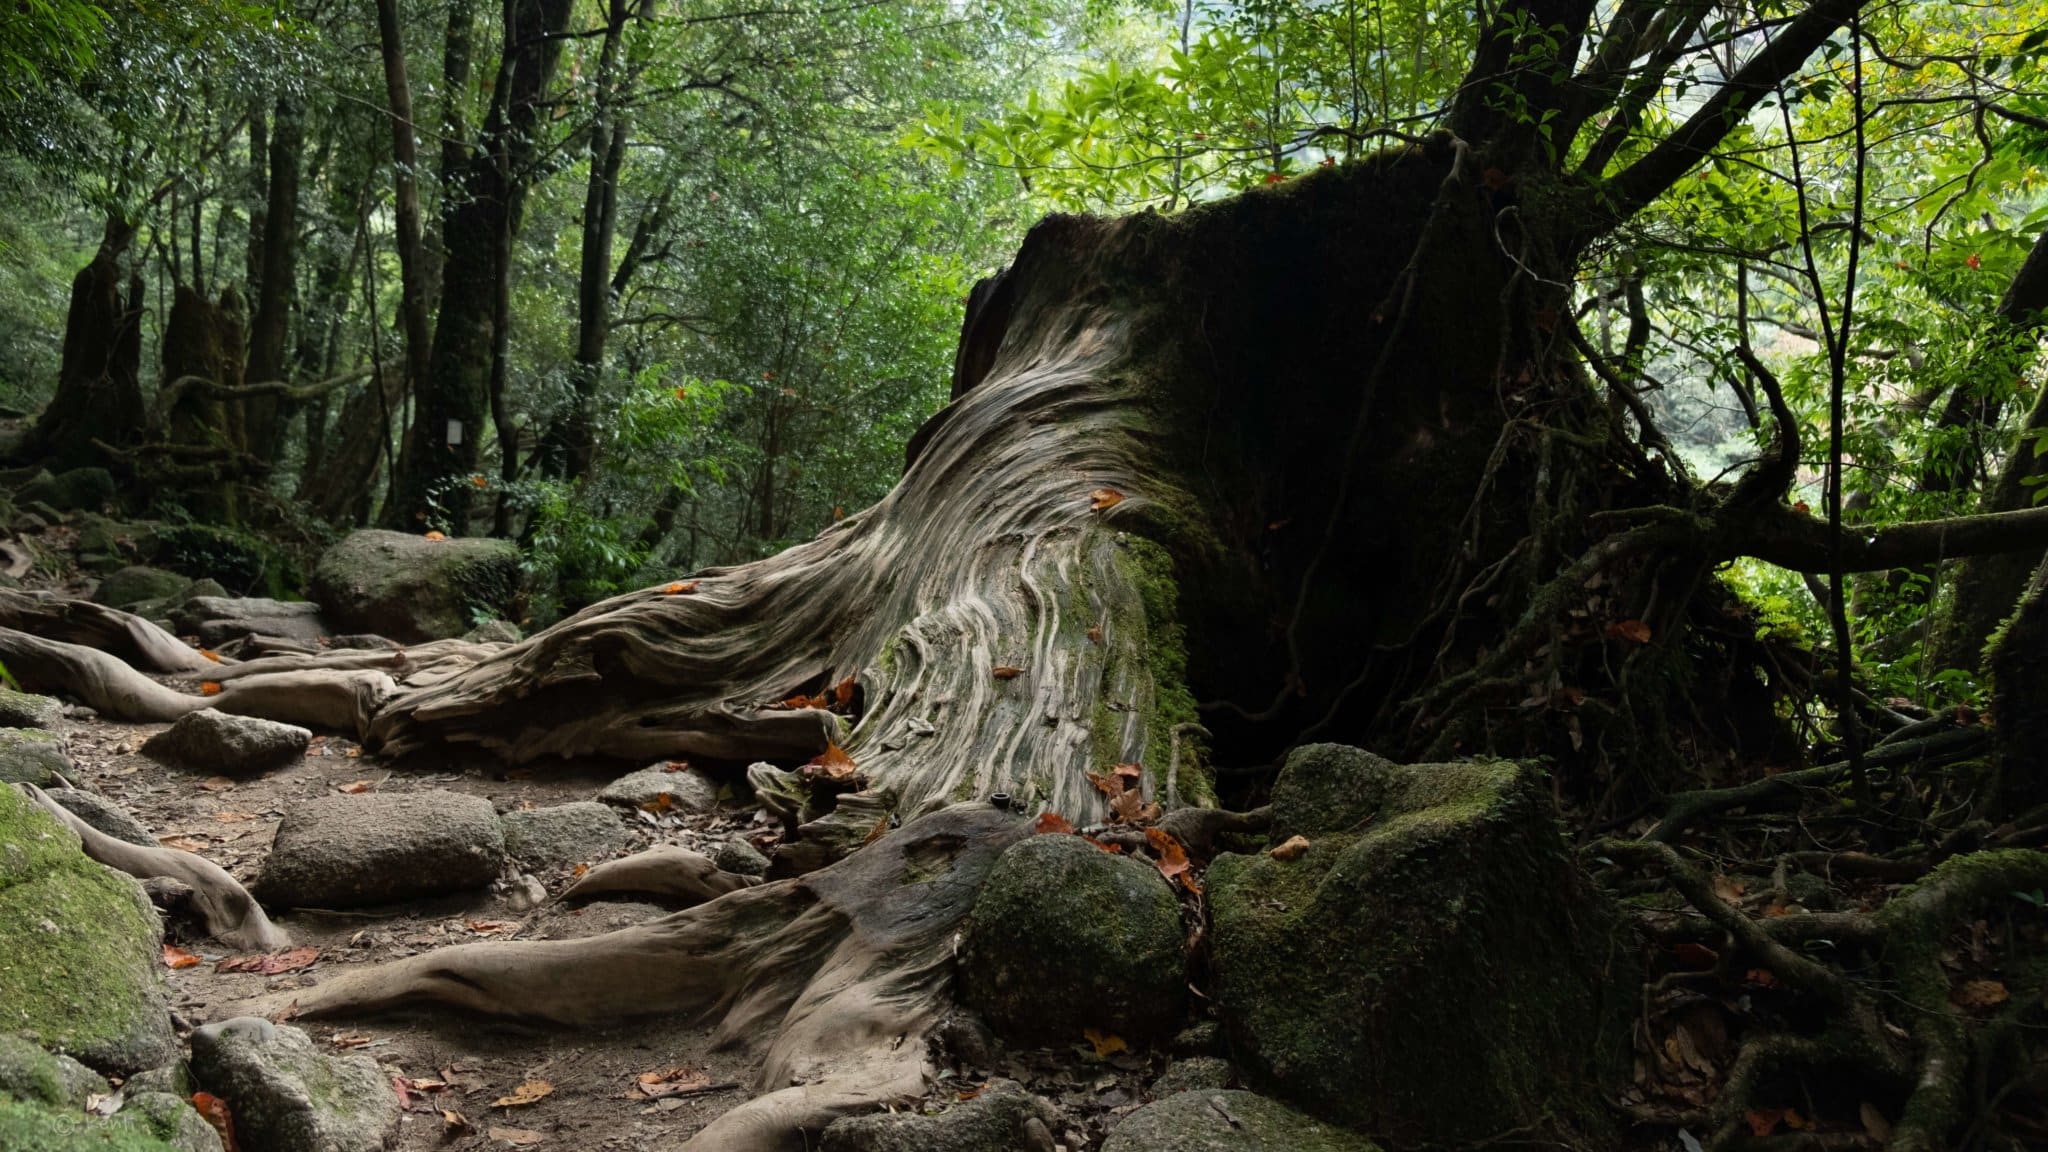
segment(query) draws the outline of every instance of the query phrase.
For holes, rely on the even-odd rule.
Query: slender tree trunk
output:
[[[470,154],[467,123],[464,114],[471,74],[476,0],[450,0],[443,45],[440,127],[441,142],[436,182],[437,202],[431,236],[427,239],[426,291],[430,303],[439,299],[445,254],[445,224],[459,202],[460,174]]]
[[[267,169],[270,154],[269,131],[265,105],[260,99],[252,99],[249,104],[247,135],[248,158],[246,175],[249,212],[244,282],[250,298],[260,295],[264,268],[264,247],[267,234],[266,212],[268,208],[270,183]],[[200,277],[198,248],[194,248],[194,287],[203,295],[206,289]],[[201,232],[195,205],[194,227],[195,245]]]
[[[611,0],[607,31],[600,54],[590,152],[590,175],[584,203],[578,301],[578,326],[571,408],[562,426],[560,474],[574,482],[590,475],[596,454],[594,419],[600,390],[613,301],[612,256],[618,206],[618,183],[629,130],[625,114],[617,108],[622,32],[632,10],[626,0]]]
[[[438,520],[454,535],[467,532],[484,421],[490,418],[490,379],[497,325],[495,321],[501,227],[517,236],[525,175],[538,145],[541,101],[550,82],[570,9],[569,0],[505,0],[503,57],[480,148],[463,168],[461,199],[446,219],[444,279],[429,371],[414,393],[414,417],[400,469],[397,492],[386,511],[387,522],[402,529],[422,530]]]
[[[261,244],[261,277],[256,281],[245,378],[253,383],[283,380],[288,374],[287,347],[295,287],[298,238],[298,203],[303,132],[302,110],[294,99],[278,99],[269,144],[268,183]],[[278,458],[291,405],[280,396],[253,397],[244,403],[249,453],[266,466]]]
[[[401,318],[405,343],[402,394],[418,394],[431,369],[433,353],[427,302],[426,267],[421,234],[421,217],[416,176],[418,161],[412,102],[396,0],[377,0],[379,35],[392,127],[395,243],[399,254],[401,286]]]

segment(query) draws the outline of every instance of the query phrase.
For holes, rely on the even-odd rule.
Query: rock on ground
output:
[[[770,860],[743,837],[733,836],[720,843],[712,856],[714,863],[720,870],[742,875],[762,876],[766,874],[770,866]]]
[[[589,800],[551,807],[509,812],[502,817],[506,853],[527,866],[536,869],[564,868],[607,860],[630,842],[626,829],[617,812],[606,805]]]
[[[488,800],[439,790],[413,793],[326,796],[289,804],[252,891],[266,906],[340,908],[393,903],[414,898],[484,888],[497,879],[505,858],[505,843],[497,815]]]
[[[53,786],[56,775],[63,774],[68,778],[74,771],[62,738],[44,729],[0,729],[0,784],[25,783],[43,787]]]
[[[107,468],[83,467],[54,474],[43,473],[20,488],[16,494],[16,502],[23,505],[41,502],[59,511],[96,510],[104,506],[116,493],[116,485]]]
[[[599,792],[598,800],[613,804],[636,806],[658,803],[660,795],[669,794],[671,807],[686,812],[709,812],[717,807],[719,787],[711,778],[695,768],[680,766],[672,769],[669,765],[682,765],[678,760],[644,768],[616,780]]]
[[[1307,837],[1307,853],[1285,862],[1263,855],[1221,855],[1207,876],[1212,916],[1213,997],[1241,1069],[1251,1086],[1395,1145],[1468,1145],[1513,1129],[1580,1149],[1613,1144],[1601,1090],[1627,1071],[1636,944],[1579,870],[1560,834],[1547,787],[1535,770],[1500,761],[1401,766],[1357,750],[1322,744],[1294,751],[1273,790],[1274,838]]]
[[[381,1152],[400,1119],[400,1104],[387,1079],[372,1059],[359,1053],[327,1054],[318,1050],[304,1031],[253,1017],[243,1017],[204,1026],[192,1034],[192,1071],[203,1088],[225,1099],[233,1113],[239,1144],[266,1152]]]
[[[907,1113],[884,1113],[839,1119],[824,1131],[820,1152],[1054,1152],[1053,1132],[1058,1130],[1058,1115],[1048,1104],[1027,1092],[1013,1080],[991,1079],[977,1097],[930,1116]]]
[[[143,753],[159,761],[197,772],[234,776],[253,774],[288,763],[305,753],[312,735],[307,728],[207,709],[188,713],[141,745]]]
[[[80,849],[77,836],[12,788],[0,787],[0,1017],[8,1028],[106,1073],[124,1075],[165,1064],[174,1056],[176,1044],[159,972],[161,924],[136,881],[91,861]]]
[[[514,616],[522,579],[518,549],[509,541],[483,538],[429,539],[424,536],[380,530],[361,530],[350,534],[321,555],[308,590],[329,619],[345,631],[377,633],[405,643],[460,637],[471,629],[476,618]]]
[[[1035,835],[1007,849],[992,870],[967,921],[959,968],[965,1002],[1006,1038],[1055,1044],[1079,1042],[1088,1028],[1114,1033],[1136,1044],[1170,1034],[1179,1026],[1184,1000],[1183,932],[1177,898],[1155,868],[1126,856],[1110,854],[1076,835]]]
[[[1379,1152],[1379,1146],[1364,1137],[1325,1124],[1249,1091],[1187,1091],[1152,1103],[1131,1114],[1107,1137],[1101,1152]]]
[[[314,644],[335,630],[320,615],[319,606],[313,603],[259,598],[237,598],[194,596],[172,610],[171,618],[180,634],[196,634],[204,646],[215,648],[249,635],[275,636],[305,644]]]
[[[112,1089],[105,1078],[70,1057],[51,1054],[24,1038],[0,1032],[0,1094],[62,1108],[83,1108],[91,1094],[108,1092]]]
[[[183,593],[195,583],[189,577],[146,566],[130,566],[111,573],[100,582],[92,597],[96,603],[123,609],[145,601],[171,601]]]
[[[155,847],[160,843],[153,833],[135,817],[113,801],[96,793],[70,788],[56,788],[47,792],[50,797],[93,828],[117,839],[144,846]]]
[[[1227,1060],[1216,1056],[1195,1056],[1174,1061],[1149,1088],[1153,1097],[1162,1098],[1184,1092],[1200,1090],[1218,1090],[1227,1088],[1237,1079],[1235,1070]]]
[[[62,701],[49,696],[26,693],[0,687],[0,727],[48,729],[54,727],[64,714]]]
[[[516,643],[523,639],[522,633],[516,625],[504,620],[492,619],[483,622],[463,635],[462,639],[474,643]]]

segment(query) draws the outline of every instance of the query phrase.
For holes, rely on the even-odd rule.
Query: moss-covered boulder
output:
[[[16,491],[16,501],[23,504],[41,502],[59,511],[98,510],[114,497],[117,486],[106,468],[87,467],[38,476]]]
[[[25,1152],[80,1148],[170,1149],[174,1152],[222,1152],[218,1135],[183,1097],[151,1089],[144,1081],[147,1074],[131,1078],[124,1087],[125,1100],[119,1112],[102,1120],[84,1114],[93,1097],[113,1091],[107,1080],[69,1058],[47,1052],[20,1037],[0,1033],[0,1149]]]
[[[42,787],[52,786],[56,774],[68,775],[74,770],[65,750],[65,741],[59,736],[43,729],[29,728],[0,728],[0,784],[26,783]]]
[[[103,1123],[81,1112],[69,1112],[0,1096],[0,1149],[25,1152],[180,1152],[138,1124],[127,1122]]]
[[[11,787],[0,787],[0,1026],[107,1073],[124,1075],[165,1064],[175,1055],[175,1039],[157,970],[161,944],[160,922],[137,883],[84,857],[76,836]]]
[[[1378,1145],[1359,1135],[1330,1126],[1269,1099],[1242,1090],[1198,1091],[1178,1093],[1141,1108],[1125,1119],[1106,1139],[1101,1152],[1380,1152]]]
[[[20,1036],[0,1032],[0,1095],[59,1108],[82,1109],[93,1094],[110,1092],[111,1088],[105,1078],[69,1057],[53,1054]]]
[[[63,710],[62,702],[50,696],[22,692],[0,687],[0,728],[29,728],[46,729],[54,727],[61,718]]]
[[[1627,1070],[1629,1008],[1638,988],[1635,942],[1578,870],[1564,842],[1540,773],[1508,761],[1401,766],[1353,749],[1311,746],[1293,754],[1274,789],[1276,835],[1308,837],[1308,852],[1285,862],[1263,855],[1218,857],[1207,874],[1213,917],[1214,994],[1241,1068],[1253,1086],[1394,1145],[1465,1145],[1515,1131],[1581,1148],[1600,1148],[1614,1140],[1598,1097]]]
[[[182,524],[161,526],[154,534],[154,564],[197,580],[213,580],[236,595],[278,597],[293,593],[302,582],[303,570],[291,557],[256,534],[205,524]]]
[[[1137,1043],[1172,1034],[1182,1020],[1185,983],[1182,927],[1177,899],[1155,868],[1128,857],[1108,853],[1078,836],[1052,834],[1029,837],[1006,850],[993,868],[967,921],[959,971],[965,1001],[1002,1035],[1021,1042],[1076,1043],[1090,1027]]]
[[[103,579],[94,592],[94,602],[120,608],[148,601],[167,602],[177,597],[195,582],[189,577],[151,567],[132,565],[115,571]]]
[[[379,634],[407,644],[463,636],[481,619],[515,616],[521,584],[520,556],[509,541],[481,538],[436,539],[384,530],[362,530],[352,533],[321,556],[308,592],[339,631]]]
[[[192,1073],[207,1090],[224,1099],[234,1114],[238,1139],[245,1147],[270,1152],[382,1152],[400,1119],[400,1103],[388,1079],[372,1059],[359,1053],[329,1054],[318,1049],[306,1032],[259,1018],[243,1017],[204,1026],[192,1033]]]

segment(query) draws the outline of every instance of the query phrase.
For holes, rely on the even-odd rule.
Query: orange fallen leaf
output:
[[[219,1136],[225,1152],[238,1152],[238,1145],[235,1138],[232,1112],[226,1101],[210,1093],[202,1091],[193,1094],[190,1098],[192,1106]]]
[[[1125,1040],[1117,1035],[1090,1027],[1084,1029],[1084,1037],[1093,1046],[1095,1054],[1098,1058],[1105,1058],[1117,1052],[1126,1051],[1128,1046]]]
[[[686,582],[672,582],[662,587],[662,592],[666,595],[676,595],[694,593],[697,589],[700,582],[693,580]]]
[[[488,480],[483,474],[472,474],[470,481],[475,488],[480,489],[484,489],[488,487]]]
[[[1087,779],[1105,796],[1114,799],[1124,792],[1124,777],[1119,774],[1109,775],[1092,772],[1085,773]]]
[[[1639,644],[1648,644],[1652,638],[1652,631],[1645,622],[1635,619],[1628,619],[1611,623],[1606,630],[1608,636],[1627,640]]]
[[[441,1117],[444,1127],[444,1140],[456,1138],[472,1131],[472,1124],[461,1112],[450,1109],[441,1109]]]
[[[687,761],[675,760],[665,761],[662,767],[664,773],[680,773],[688,770],[690,766]]]
[[[1987,1009],[2007,1002],[2010,998],[2009,989],[2002,983],[1996,980],[1980,979],[1965,982],[1951,993],[1951,999],[1957,1006],[1971,1010]]]
[[[1024,670],[1020,667],[1008,665],[998,665],[992,669],[992,675],[999,680],[1008,680],[1020,676]]]
[[[674,806],[674,798],[672,793],[664,791],[657,794],[653,799],[636,805],[640,809],[658,815],[665,813]]]
[[[445,534],[437,530],[430,530],[424,534],[424,539],[431,541],[441,541],[446,539]]]
[[[1162,875],[1171,883],[1177,880],[1191,893],[1199,895],[1202,890],[1193,875],[1191,862],[1179,841],[1170,834],[1158,828],[1147,828],[1146,832],[1147,840],[1159,855],[1157,866]]]
[[[841,707],[850,707],[854,699],[856,684],[856,679],[852,676],[848,676],[836,685],[833,692],[836,704]]]
[[[255,814],[230,810],[220,810],[213,813],[213,818],[221,822],[231,823],[249,821],[259,819]]]
[[[215,776],[206,778],[200,782],[199,786],[202,790],[212,792],[230,791],[236,788],[236,782],[230,778],[223,776]]]
[[[1056,812],[1048,811],[1039,815],[1034,824],[1034,834],[1073,834],[1074,827],[1062,816]]]
[[[828,749],[808,763],[807,767],[816,768],[829,779],[838,782],[847,782],[857,775],[857,767],[855,762],[846,751],[834,743],[828,743]]]
[[[960,1090],[956,1094],[956,1098],[963,1102],[977,1098],[984,1091],[986,1084]]]
[[[1098,625],[1088,629],[1087,636],[1090,642],[1099,646],[1103,640],[1103,632],[1101,627]]]
[[[1142,778],[1143,769],[1140,764],[1134,762],[1118,763],[1114,769],[1115,776],[1134,780]]]
[[[218,663],[222,662],[222,658],[214,651],[206,648],[202,648],[198,651],[202,657],[212,662]]]
[[[572,877],[580,877],[590,870],[588,865],[579,863],[572,870]]]
[[[501,920],[472,919],[464,921],[466,928],[473,933],[487,935],[503,932],[516,927],[516,922]]]
[[[1093,490],[1090,494],[1090,504],[1091,510],[1102,511],[1112,508],[1126,499],[1125,494],[1113,488],[1104,487]]]
[[[1780,982],[1771,971],[1765,968],[1751,968],[1745,974],[1745,982],[1759,987],[1770,988],[1780,986]]]
[[[645,1097],[657,1099],[700,1091],[710,1086],[710,1078],[700,1071],[687,1067],[675,1067],[670,1069],[645,1072],[637,1076],[636,1087]]]
[[[177,835],[159,837],[159,842],[162,846],[190,853],[201,853],[208,846],[203,843],[189,836]]]
[[[1744,1112],[1744,1120],[1755,1137],[1765,1137],[1775,1132],[1781,1122],[1785,1119],[1788,1109],[1779,1108],[1751,1109]]]
[[[1298,859],[1306,853],[1310,847],[1310,842],[1304,836],[1296,835],[1271,849],[1267,853],[1270,858],[1283,862],[1289,862]]]
[[[1088,843],[1109,854],[1123,854],[1123,849],[1120,845],[1103,842],[1092,837],[1085,836],[1081,837]]]
[[[196,954],[173,945],[163,945],[162,958],[165,967],[176,970],[188,968],[196,966],[202,962],[202,958]]]
[[[1141,791],[1136,789],[1128,789],[1111,798],[1110,804],[1113,822],[1139,827],[1155,823],[1164,815],[1160,805],[1146,802]]]
[[[203,696],[214,696],[220,694],[223,690],[222,683],[215,681],[203,681],[200,686],[200,691]]]
[[[554,1087],[550,1082],[543,1080],[530,1080],[520,1084],[509,1094],[498,1098],[492,1102],[492,1107],[508,1108],[529,1106],[553,1093]]]
[[[252,954],[227,958],[216,965],[216,973],[244,972],[268,976],[284,974],[309,968],[319,959],[320,951],[317,947],[305,946],[271,954]]]
[[[539,1144],[545,1139],[544,1134],[538,1131],[496,1126],[488,1128],[488,1137],[492,1140],[501,1142],[514,1147],[531,1147]]]
[[[338,791],[345,794],[363,794],[374,790],[375,784],[371,780],[363,779],[339,786]]]

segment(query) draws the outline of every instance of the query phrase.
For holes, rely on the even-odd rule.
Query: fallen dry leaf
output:
[[[190,1098],[192,1106],[219,1136],[225,1152],[238,1152],[238,1145],[235,1137],[232,1112],[225,1100],[204,1091],[193,1094]]]
[[[1289,862],[1298,859],[1308,851],[1310,843],[1304,836],[1296,835],[1268,851],[1268,856],[1278,861]]]
[[[975,1099],[982,1093],[986,1086],[985,1084],[959,1090],[956,1094],[956,1098],[962,1102]]]
[[[164,945],[162,949],[162,959],[165,967],[176,970],[194,967],[201,963],[202,959],[199,955],[173,945]]]
[[[1113,800],[1124,792],[1124,778],[1119,775],[1107,775],[1090,771],[1085,773],[1086,778],[1105,796]]]
[[[450,1109],[442,1109],[441,1116],[444,1127],[444,1140],[453,1139],[469,1133],[473,1127],[470,1121],[461,1112]]]
[[[1994,980],[1980,979],[1968,981],[1951,992],[1951,1000],[1958,1006],[1968,1010],[1978,1010],[1991,1008],[2010,1000],[2010,992],[2003,983]]]
[[[1125,494],[1113,488],[1104,487],[1093,490],[1090,494],[1090,504],[1091,510],[1104,511],[1117,505],[1126,499]]]
[[[338,787],[338,791],[345,794],[362,794],[374,790],[375,785],[372,781],[365,779],[356,781]]]
[[[671,582],[663,587],[662,592],[666,595],[677,595],[694,593],[698,587],[698,581],[693,580],[686,582]]]
[[[517,926],[516,921],[486,920],[465,920],[465,926],[470,932],[485,935],[495,934],[509,930]]]
[[[212,817],[218,821],[231,823],[249,821],[259,819],[255,814],[228,810],[222,810],[214,812]]]
[[[203,681],[200,686],[200,691],[203,696],[214,696],[220,694],[223,690],[221,683],[216,681]]]
[[[514,1147],[532,1147],[544,1141],[544,1134],[538,1131],[494,1126],[488,1129],[487,1135],[491,1140],[501,1142]]]
[[[1170,884],[1177,880],[1191,893],[1199,895],[1202,890],[1192,873],[1192,866],[1184,848],[1177,839],[1162,829],[1148,828],[1146,832],[1147,840],[1159,855],[1157,867]]]
[[[441,541],[447,538],[443,532],[436,530],[431,530],[423,534],[423,538],[429,541]]]
[[[1062,816],[1056,812],[1048,811],[1039,815],[1034,824],[1034,834],[1073,834],[1074,827]]]
[[[1648,644],[1652,638],[1652,631],[1645,622],[1635,619],[1628,619],[1611,623],[1606,630],[1608,636],[1615,638],[1625,639],[1638,644]]]
[[[1119,777],[1134,780],[1141,779],[1143,770],[1140,764],[1131,762],[1116,764],[1114,774]]]
[[[1128,1046],[1125,1040],[1116,1034],[1104,1032],[1091,1027],[1084,1029],[1084,1036],[1093,1047],[1097,1058],[1105,1058],[1117,1052],[1128,1050]]]
[[[999,680],[1006,680],[1013,679],[1023,674],[1024,668],[1010,665],[997,665],[992,670],[992,675]]]
[[[1744,1119],[1754,1136],[1763,1137],[1772,1135],[1791,1110],[1783,1108],[1770,1108],[1768,1109],[1749,1109],[1744,1114]]]
[[[331,1035],[328,1039],[330,1044],[338,1049],[349,1050],[366,1046],[375,1042],[375,1038],[366,1034],[350,1032],[338,1032]]]
[[[664,791],[657,794],[652,800],[640,803],[636,806],[642,810],[658,815],[668,812],[674,805],[674,798],[672,793]]]
[[[1739,882],[1718,874],[1712,878],[1712,887],[1716,895],[1725,901],[1732,903],[1738,901],[1746,892],[1745,886]]]
[[[816,768],[819,773],[836,782],[846,782],[852,780],[857,774],[857,765],[847,752],[834,743],[828,743],[828,749],[808,763],[805,767]]]
[[[202,853],[208,845],[189,836],[179,835],[159,836],[159,842],[162,846],[190,853]]]
[[[646,1097],[655,1099],[692,1093],[708,1088],[711,1082],[703,1072],[687,1067],[676,1067],[639,1074],[636,1081],[637,1088]]]
[[[1091,643],[1099,645],[1103,642],[1103,630],[1099,624],[1088,629],[1087,636]]]
[[[198,785],[201,790],[213,792],[234,790],[237,786],[235,781],[225,776],[214,776],[203,779]]]
[[[1156,823],[1164,813],[1159,804],[1146,802],[1138,789],[1126,789],[1111,799],[1112,822],[1141,827]]]
[[[543,1080],[530,1080],[520,1084],[509,1094],[492,1101],[492,1107],[510,1108],[528,1106],[538,1102],[554,1092],[554,1086],[550,1082]]]
[[[1863,1101],[1859,1108],[1859,1118],[1867,1136],[1881,1144],[1889,1141],[1892,1133],[1892,1125],[1879,1109],[1868,1101]]]
[[[198,653],[204,658],[215,663],[222,663],[222,658],[215,651],[205,648],[201,648]]]
[[[854,698],[856,686],[856,679],[852,676],[848,676],[836,685],[833,692],[836,704],[840,707],[850,707]]]
[[[320,958],[320,951],[317,947],[305,946],[271,954],[252,954],[227,958],[216,965],[216,972],[223,973],[245,972],[269,976],[298,971],[311,967]]]

